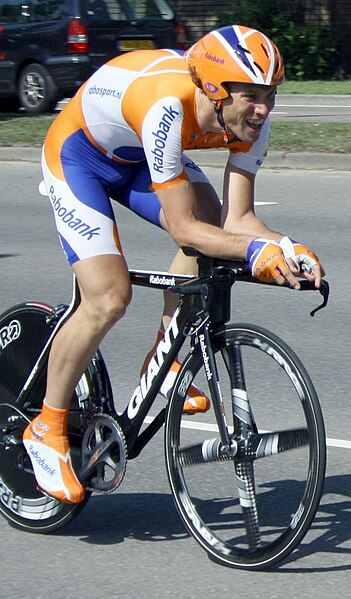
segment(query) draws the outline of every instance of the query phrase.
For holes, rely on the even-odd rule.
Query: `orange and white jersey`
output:
[[[135,163],[146,159],[154,188],[186,178],[182,156],[183,151],[193,149],[226,147],[231,150],[229,161],[244,170],[255,173],[261,164],[267,148],[269,135],[269,125],[267,121],[258,140],[253,146],[239,141],[226,145],[222,133],[204,133],[199,127],[196,116],[195,97],[196,88],[188,72],[184,58],[179,52],[172,50],[145,50],[125,54],[112,60],[100,68],[82,87],[51,128],[46,143],[47,158],[62,146],[69,136],[79,130],[83,131],[95,148],[114,162],[125,164]]]
[[[239,141],[225,144],[222,132],[205,134],[199,127],[196,108],[196,88],[187,70],[184,57],[173,50],[136,51],[122,55],[103,66],[86,82],[53,122],[48,132],[43,149],[42,167],[45,184],[54,212],[60,241],[70,264],[87,257],[121,252],[117,223],[110,199],[111,191],[118,202],[148,221],[160,227],[160,204],[156,193],[157,189],[174,186],[186,179],[192,183],[210,184],[205,174],[184,152],[191,149],[225,147],[230,149],[229,162],[243,170],[255,173],[261,164],[268,144],[269,126],[266,120],[258,141],[251,146]]]

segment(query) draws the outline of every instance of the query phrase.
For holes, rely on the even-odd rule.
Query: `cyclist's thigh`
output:
[[[161,214],[162,210],[157,195],[152,190],[152,184],[148,167],[146,161],[138,167],[137,175],[133,178],[132,182],[122,189],[111,190],[111,197],[131,210],[147,221],[160,227],[164,221]],[[183,154],[182,161],[189,180],[193,183],[197,198],[197,215],[199,219],[208,222],[219,224],[221,205],[218,196],[210,182],[202,170],[192,161],[187,156]]]
[[[122,188],[118,187],[113,187],[109,189],[110,197],[132,211],[145,220],[159,227],[162,227],[160,220],[160,213],[161,207],[157,195],[152,190],[152,183],[148,166],[146,161],[136,166],[136,173],[131,182],[126,185]]]
[[[57,169],[48,165],[43,152],[42,167],[45,184],[54,212],[57,230],[61,244],[68,260],[71,265],[81,259],[106,254],[120,255],[121,249],[116,222],[109,197],[104,183],[98,175],[91,170],[78,162],[63,166],[61,172],[63,176],[56,176]]]

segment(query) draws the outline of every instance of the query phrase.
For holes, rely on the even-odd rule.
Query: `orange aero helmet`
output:
[[[278,49],[268,37],[254,29],[239,25],[232,25],[215,30],[207,34],[192,46],[186,53],[186,59],[189,71],[195,84],[212,100],[217,101],[225,99],[230,94],[223,84],[227,82],[237,82],[261,85],[280,85],[284,80],[284,67],[282,58]]]

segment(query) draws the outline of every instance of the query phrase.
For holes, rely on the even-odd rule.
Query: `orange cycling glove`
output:
[[[249,244],[246,255],[246,259],[249,265],[252,274],[262,282],[272,282],[278,277],[281,272],[287,270],[287,265],[285,261],[283,250],[278,243],[272,240],[268,240],[263,238],[256,238]]]
[[[307,247],[294,240],[293,240],[286,236],[285,236],[280,240],[279,245],[283,251],[285,259],[289,258],[293,260],[298,268],[303,272],[307,272],[311,273],[314,266],[317,265],[322,266],[316,254]]]

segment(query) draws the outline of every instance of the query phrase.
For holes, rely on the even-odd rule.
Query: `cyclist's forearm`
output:
[[[239,258],[244,259],[246,256],[246,252],[249,244],[257,235],[234,234],[230,232],[223,230],[216,226],[198,221],[194,221],[191,225],[184,225],[184,223],[178,227],[172,227],[171,234],[173,238],[179,247],[188,246],[194,247],[204,254],[214,257],[229,258]]]
[[[224,223],[224,229],[227,231],[237,235],[244,235],[256,237],[261,237],[279,242],[283,235],[284,234],[273,230],[266,226],[264,222],[253,213],[250,213],[240,218],[233,218],[227,217]]]

